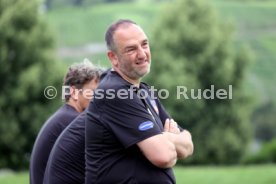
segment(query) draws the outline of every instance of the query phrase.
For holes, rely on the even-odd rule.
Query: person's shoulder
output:
[[[76,118],[79,114],[79,112],[72,106],[66,103],[58,109],[47,121],[54,122],[52,121],[56,122],[55,121],[61,122],[66,121],[71,121]]]
[[[59,136],[59,137],[56,142],[57,145],[62,144],[64,144],[64,140],[66,144],[69,142],[74,142],[76,138],[80,136],[84,136],[85,120],[86,115],[85,111],[84,111],[71,122],[62,132]]]
[[[78,115],[68,126],[64,131],[67,131],[71,129],[73,130],[74,129],[78,129],[84,126],[85,126],[86,111],[84,111]]]
[[[79,113],[71,106],[67,104],[65,104],[59,108],[54,114],[50,116],[44,124],[43,128],[41,129],[55,129],[55,127],[58,128],[61,126],[65,126],[77,117]]]
[[[116,90],[122,89],[126,88],[126,89],[130,87],[129,83],[124,80],[116,71],[110,70],[104,75],[104,76],[101,80],[99,85],[97,89],[106,90],[111,90],[109,89]]]
[[[73,106],[66,103],[65,103],[62,107],[57,114],[58,117],[63,118],[73,119],[79,115],[79,113]]]
[[[45,121],[44,126],[44,127],[54,125],[56,122],[57,121],[60,119],[60,116],[64,110],[64,105],[62,106],[56,111]]]
[[[140,84],[141,88],[148,89],[152,88],[151,87],[150,85],[145,82],[140,82]]]

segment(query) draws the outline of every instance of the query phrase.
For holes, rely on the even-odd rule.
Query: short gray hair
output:
[[[76,63],[70,66],[64,78],[63,85],[66,86],[74,86],[78,89],[81,89],[84,85],[92,80],[94,80],[99,81],[100,79],[101,74],[103,73],[104,69],[100,67],[98,67],[92,64],[88,59],[84,59],[84,61],[80,63]],[[70,95],[65,95],[65,99],[67,102],[70,98]],[[67,91],[66,94],[68,94]]]
[[[137,25],[134,21],[126,19],[121,19],[111,24],[108,28],[105,34],[105,39],[107,48],[112,51],[116,51],[116,47],[115,45],[113,36],[117,29],[123,25],[130,25],[132,24]]]

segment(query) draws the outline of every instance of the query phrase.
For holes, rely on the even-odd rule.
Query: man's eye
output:
[[[146,42],[141,45],[145,48],[146,47],[148,47],[148,43]]]
[[[128,49],[127,52],[130,53],[128,52],[132,52],[136,49],[132,48],[130,49]]]

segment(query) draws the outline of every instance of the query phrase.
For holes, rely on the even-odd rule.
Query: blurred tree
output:
[[[266,104],[265,104],[257,109],[254,113],[252,117],[252,119],[255,125],[255,135],[257,139],[263,142],[271,141],[271,140],[276,138],[276,109],[273,103],[271,102]]]
[[[36,0],[30,0],[27,4],[25,0],[0,0],[0,78],[2,78],[0,96],[0,168],[7,167],[15,169],[26,168],[28,161],[28,156],[31,151],[33,143],[39,129],[50,113],[54,111],[60,103],[58,100],[48,100],[44,95],[44,90],[47,85],[55,86],[60,88],[64,71],[60,65],[54,60],[53,56],[54,40],[42,18],[38,13],[38,5]]]
[[[52,10],[52,9],[68,7],[73,6],[77,7],[90,6],[95,6],[97,4],[111,3],[122,2],[134,2],[137,0],[69,0],[54,0],[56,1],[50,0],[40,0],[43,1],[44,5],[47,10]]]
[[[52,8],[52,0],[45,0],[45,5],[48,11],[49,10]]]
[[[82,6],[83,2],[83,0],[73,0],[73,5],[76,6]]]
[[[193,163],[204,164],[228,164],[237,163],[245,151],[251,137],[252,132],[249,120],[250,112],[250,98],[244,95],[243,85],[245,70],[251,58],[251,54],[247,48],[244,47],[234,50],[231,35],[233,28],[229,23],[221,23],[218,19],[213,8],[207,2],[198,0],[178,0],[166,8],[153,28],[152,43],[152,71],[146,80],[151,84],[158,89],[168,89],[170,97],[162,102],[177,122],[192,132],[195,148],[194,154],[189,161]],[[211,89],[211,85],[214,85],[214,91],[221,89],[227,90],[228,94],[227,99],[218,99],[214,94],[214,99],[203,99],[203,90],[207,89]],[[180,95],[179,91],[184,91],[183,86],[187,88],[187,97]],[[232,99],[230,99],[230,85],[232,85]],[[197,93],[198,89],[201,89],[201,93]],[[210,96],[210,92],[207,92],[207,96]],[[193,98],[198,96],[198,100]]]
[[[253,154],[247,155],[246,156],[243,160],[242,163],[245,164],[261,164],[276,163],[276,139],[271,139],[270,141],[263,143],[259,151]]]
[[[136,0],[86,0],[87,2],[98,3],[109,3],[124,2],[132,2]]]

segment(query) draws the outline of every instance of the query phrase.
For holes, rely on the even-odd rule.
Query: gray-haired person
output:
[[[42,184],[46,167],[50,152],[58,137],[61,133],[80,113],[84,111],[92,97],[93,90],[97,87],[102,70],[94,65],[86,59],[86,60],[80,63],[74,64],[70,66],[64,78],[63,89],[68,89],[65,93],[65,104],[61,107],[45,122],[38,135],[34,144],[30,161],[30,184]]]
[[[96,91],[103,91],[102,94],[95,93],[93,100],[89,105],[86,112],[85,143],[86,165],[85,184],[103,183],[130,184],[136,183],[159,184],[174,184],[176,183],[172,168],[176,163],[177,160],[186,158],[193,153],[193,144],[191,135],[188,131],[181,128],[177,124],[169,115],[159,100],[157,95],[145,95],[143,99],[138,93],[143,92],[147,94],[151,94],[149,86],[141,81],[144,76],[150,72],[151,56],[149,41],[145,33],[141,27],[131,20],[118,20],[109,26],[106,32],[106,43],[108,48],[107,55],[112,64],[112,68],[101,81]],[[113,90],[114,98],[109,98],[109,91]],[[121,91],[125,92],[123,98],[119,95]]]

